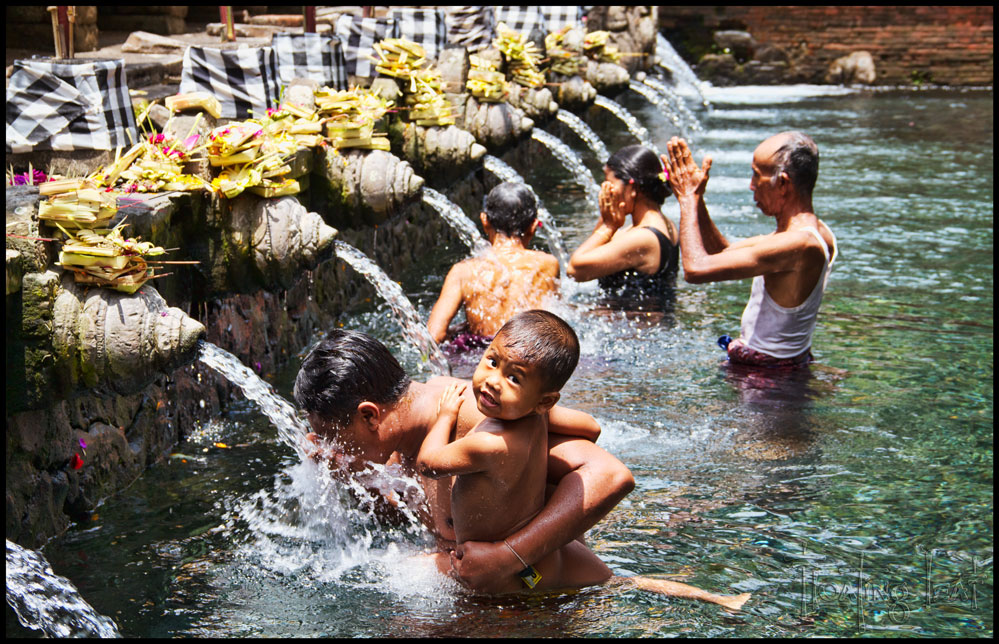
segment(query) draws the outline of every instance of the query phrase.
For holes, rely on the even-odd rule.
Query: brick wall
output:
[[[710,50],[713,31],[726,29],[747,30],[758,43],[772,45],[787,51],[805,80],[821,83],[830,62],[859,49],[870,52],[877,67],[877,84],[909,84],[916,78],[949,85],[991,85],[993,81],[993,6],[808,6],[778,7],[754,6],[660,6],[659,11],[660,28],[682,55],[693,63]]]

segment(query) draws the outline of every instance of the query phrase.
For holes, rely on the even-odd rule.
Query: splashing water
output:
[[[673,72],[676,78],[693,88],[699,96],[704,107],[711,107],[703,91],[703,84],[690,67],[676,51],[666,38],[661,33],[657,35],[656,55],[659,59],[661,65]]]
[[[482,161],[485,168],[503,181],[515,182],[525,185],[536,198],[538,206],[537,215],[542,224],[541,231],[545,238],[553,255],[558,259],[562,275],[565,275],[568,259],[568,254],[561,235],[555,225],[554,218],[531,187],[516,170],[497,157],[487,154]]]
[[[406,337],[418,350],[425,366],[429,365],[430,371],[436,375],[447,375],[451,372],[447,359],[431,336],[426,326],[398,283],[394,281],[374,262],[358,249],[340,240],[334,241],[337,256],[348,264],[368,280],[393,311]]]
[[[463,211],[460,207],[441,193],[425,186],[423,192],[423,201],[435,209],[441,216],[457,233],[463,242],[473,254],[478,254],[490,247],[489,243],[485,240],[474,223]]]
[[[7,602],[15,612],[20,623],[25,627],[41,631],[48,637],[86,637],[117,638],[121,636],[114,622],[109,618],[98,614],[80,595],[76,587],[66,578],[55,574],[48,562],[38,553],[6,540],[6,594]]]
[[[638,119],[622,106],[616,102],[604,96],[598,94],[594,100],[594,104],[604,108],[611,112],[621,120],[627,127],[630,133],[637,138],[642,145],[654,151],[656,148],[647,129],[641,123]]]
[[[603,142],[587,123],[575,114],[563,109],[559,109],[557,113],[557,119],[566,125],[571,129],[585,142],[599,162],[604,163],[610,157],[609,152]]]
[[[588,201],[595,210],[598,206],[599,188],[590,171],[585,165],[579,155],[559,138],[536,127],[532,131],[532,138],[540,142],[548,148],[559,162],[573,175],[576,180],[586,191]]]
[[[247,367],[234,355],[209,342],[202,340],[199,343],[199,360],[223,376],[230,382],[239,386],[245,397],[255,403],[260,410],[277,428],[279,437],[282,441],[298,453],[301,458],[305,457],[304,444],[305,435],[311,431],[307,422],[300,417],[295,407],[274,391],[272,386]]]
[[[683,98],[676,93],[669,85],[660,79],[647,75],[643,82],[661,94],[673,105],[680,116],[685,120],[691,131],[698,132],[703,132],[703,127],[696,115],[688,108]]]
[[[682,131],[684,126],[679,114],[673,105],[661,94],[651,87],[636,80],[629,81],[629,88],[642,96],[654,106],[675,126]]]

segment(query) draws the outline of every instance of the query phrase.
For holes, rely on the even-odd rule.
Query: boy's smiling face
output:
[[[536,367],[527,363],[509,351],[500,333],[486,350],[473,375],[473,391],[479,411],[488,417],[506,420],[515,420],[534,413],[544,413],[557,402],[558,392],[543,392],[543,378]]]

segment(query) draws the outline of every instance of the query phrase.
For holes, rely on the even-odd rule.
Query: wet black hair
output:
[[[340,329],[335,329],[308,353],[296,378],[294,389],[294,398],[299,407],[310,413],[316,413],[336,427],[343,427],[349,424],[358,405],[365,400],[381,404],[390,404],[398,401],[412,382],[399,363],[379,340],[360,332]]]
[[[606,166],[613,171],[614,175],[626,183],[633,179],[637,191],[657,205],[662,205],[665,200],[671,193],[671,188],[668,181],[664,180],[664,170],[661,162],[656,153],[640,145],[631,145],[620,149],[606,161]]]
[[[773,157],[775,175],[785,172],[798,193],[803,196],[811,196],[817,179],[819,160],[819,154],[817,146],[812,138],[799,131],[791,131],[783,133],[787,138],[784,143],[778,148]]]
[[[519,313],[504,324],[493,339],[503,337],[506,349],[520,361],[536,367],[542,378],[542,386],[545,392],[559,391],[572,374],[578,362],[580,349],[578,338],[572,327],[559,317],[549,312],[535,309]]]
[[[510,182],[504,182],[493,188],[483,200],[483,209],[491,226],[499,232],[508,236],[522,236],[527,233],[537,216],[537,201],[531,190],[522,184]]]

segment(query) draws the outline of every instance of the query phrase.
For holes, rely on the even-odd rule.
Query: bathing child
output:
[[[466,384],[452,383],[440,398],[438,418],[426,436],[417,458],[417,469],[422,475],[434,478],[454,476],[451,491],[451,504],[457,544],[467,541],[501,541],[527,523],[544,507],[548,444],[548,413],[560,397],[559,391],[578,363],[579,343],[572,328],[555,315],[537,309],[515,315],[500,329],[483,355],[472,377],[472,391],[479,411],[486,417],[462,438],[449,442]],[[499,592],[517,592],[529,588],[544,589],[581,586],[605,581],[612,575],[607,567],[594,556],[584,556],[588,550],[569,544],[530,566],[524,561],[524,570],[498,584]],[[451,569],[448,555],[437,554],[438,565],[443,573]]]
[[[526,524],[544,507],[549,425],[547,416],[560,397],[559,391],[574,371],[579,355],[579,342],[571,327],[554,314],[534,309],[516,315],[499,330],[481,359],[472,379],[473,394],[479,411],[486,417],[461,438],[448,442],[456,424],[465,384],[455,383],[448,386],[440,397],[438,417],[426,436],[417,456],[417,469],[422,475],[433,478],[454,477],[451,489],[451,505],[454,531],[459,545],[466,541],[502,541],[525,566],[519,573],[495,582],[496,593],[578,587],[606,582],[613,578],[611,570],[580,541],[573,541],[540,560],[528,563],[505,539]],[[644,578],[613,579],[669,595],[710,601],[732,608],[739,608],[750,595],[731,597],[714,595],[688,585]],[[440,553],[435,556],[439,570],[447,575],[452,563],[448,554]],[[578,435],[593,440],[597,438],[581,428]]]
[[[464,306],[467,328],[450,339],[453,347],[483,348],[501,326],[517,312],[540,308],[546,299],[557,294],[559,271],[558,261],[551,254],[527,248],[538,227],[536,199],[529,189],[521,184],[506,182],[494,187],[485,198],[480,219],[491,245],[488,251],[460,262],[451,268],[446,277],[439,297],[430,314],[427,327],[435,341],[441,343],[449,336],[448,326],[460,308]]]

